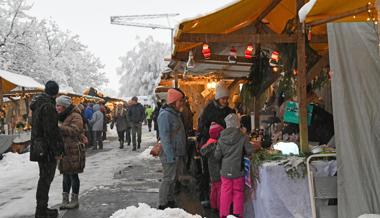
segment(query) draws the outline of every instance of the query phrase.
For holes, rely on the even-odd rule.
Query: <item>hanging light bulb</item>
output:
[[[249,44],[248,45],[245,51],[245,58],[247,59],[251,59],[252,57],[253,52],[254,48],[252,44],[251,43]]]
[[[192,51],[189,51],[189,57],[186,65],[187,67],[187,69],[193,69],[195,67],[195,63],[193,53]]]
[[[211,56],[211,51],[208,44],[206,43],[203,44],[202,53],[205,59],[209,59]]]
[[[229,63],[235,64],[236,62],[237,64],[237,52],[236,48],[232,46],[230,52],[230,56],[229,54],[228,59]]]

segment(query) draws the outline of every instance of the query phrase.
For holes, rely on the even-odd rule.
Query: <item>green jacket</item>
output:
[[[146,108],[145,112],[146,116],[147,119],[150,120],[153,118],[153,112],[154,112],[153,108]]]

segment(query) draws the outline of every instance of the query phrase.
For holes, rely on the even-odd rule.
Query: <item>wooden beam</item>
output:
[[[197,63],[208,64],[219,65],[223,65],[240,66],[245,66],[249,67],[253,64],[251,63],[247,63],[239,62],[241,63],[232,64],[228,62],[222,61],[206,60],[196,60]]]
[[[227,63],[231,65],[235,65],[233,64],[228,63],[228,55],[222,55],[212,54],[210,59],[204,59],[204,58],[201,53],[196,51],[197,50],[193,50],[194,59],[196,62],[201,61],[210,61],[223,62]],[[188,59],[188,52],[182,52],[177,54],[171,58],[173,59],[171,60],[182,61],[186,62]],[[248,63],[252,64],[252,60],[249,60],[244,57],[240,56],[238,56],[237,59],[237,64],[242,63]]]
[[[314,78],[320,74],[324,66],[325,67],[329,62],[329,54],[322,56],[315,65],[311,68],[307,74],[307,84],[311,82]]]
[[[309,27],[311,27],[326,24],[326,23],[342,19],[348,17],[352,16],[366,12],[371,9],[371,10],[376,8],[375,7],[373,4],[367,4],[367,5],[357,9],[350,11],[344,12],[340,14],[334,16],[330,16],[327,18],[311,22],[306,24]]]
[[[260,21],[265,18],[277,5],[282,1],[280,0],[272,0],[271,4],[265,9],[264,10],[259,16],[257,19],[258,22],[262,22]]]
[[[299,120],[300,142],[300,148],[301,152],[306,153],[309,151],[308,140],[308,133],[307,112],[307,108],[306,77],[306,45],[305,28],[304,23],[300,23],[297,15],[297,68],[298,72],[297,79],[297,97],[299,105]],[[296,0],[297,12],[304,4],[304,0]]]
[[[178,39],[177,37],[177,42],[190,42],[194,43],[196,42],[219,43],[227,42],[230,43],[250,43],[248,42],[257,43],[296,43],[296,35],[280,34],[224,34],[213,34],[191,33],[182,33]]]

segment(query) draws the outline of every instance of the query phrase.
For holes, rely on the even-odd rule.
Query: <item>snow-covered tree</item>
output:
[[[164,61],[164,58],[170,55],[170,45],[165,43],[154,41],[153,37],[149,36],[144,40],[139,42],[137,46],[132,50],[128,51],[125,56],[119,58],[121,62],[121,66],[117,70],[118,74],[121,75],[120,84],[121,84],[120,91],[120,96],[148,95],[152,95],[156,86],[159,82],[161,73],[164,70],[168,63]]]
[[[58,26],[53,21],[47,20],[39,21],[35,18],[27,15],[27,11],[32,7],[26,4],[24,0],[0,0],[0,68],[30,76],[43,83],[51,79],[53,79],[63,86],[72,87],[74,91],[81,92],[88,86],[98,87],[107,81],[105,74],[102,70],[104,67],[98,58],[88,51],[87,47],[80,42],[79,36],[60,30]]]

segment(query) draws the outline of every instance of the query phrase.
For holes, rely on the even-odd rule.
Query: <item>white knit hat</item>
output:
[[[63,95],[59,96],[56,100],[56,104],[59,105],[64,106],[62,107],[68,108],[72,103],[72,101],[70,97],[68,96]]]
[[[217,100],[224,97],[229,97],[229,91],[224,85],[222,82],[223,81],[219,82],[216,86],[216,90],[215,99]]]
[[[235,113],[232,113],[230,114],[226,117],[225,117],[224,121],[225,119],[226,127],[229,128],[239,128],[240,124],[237,116]]]

